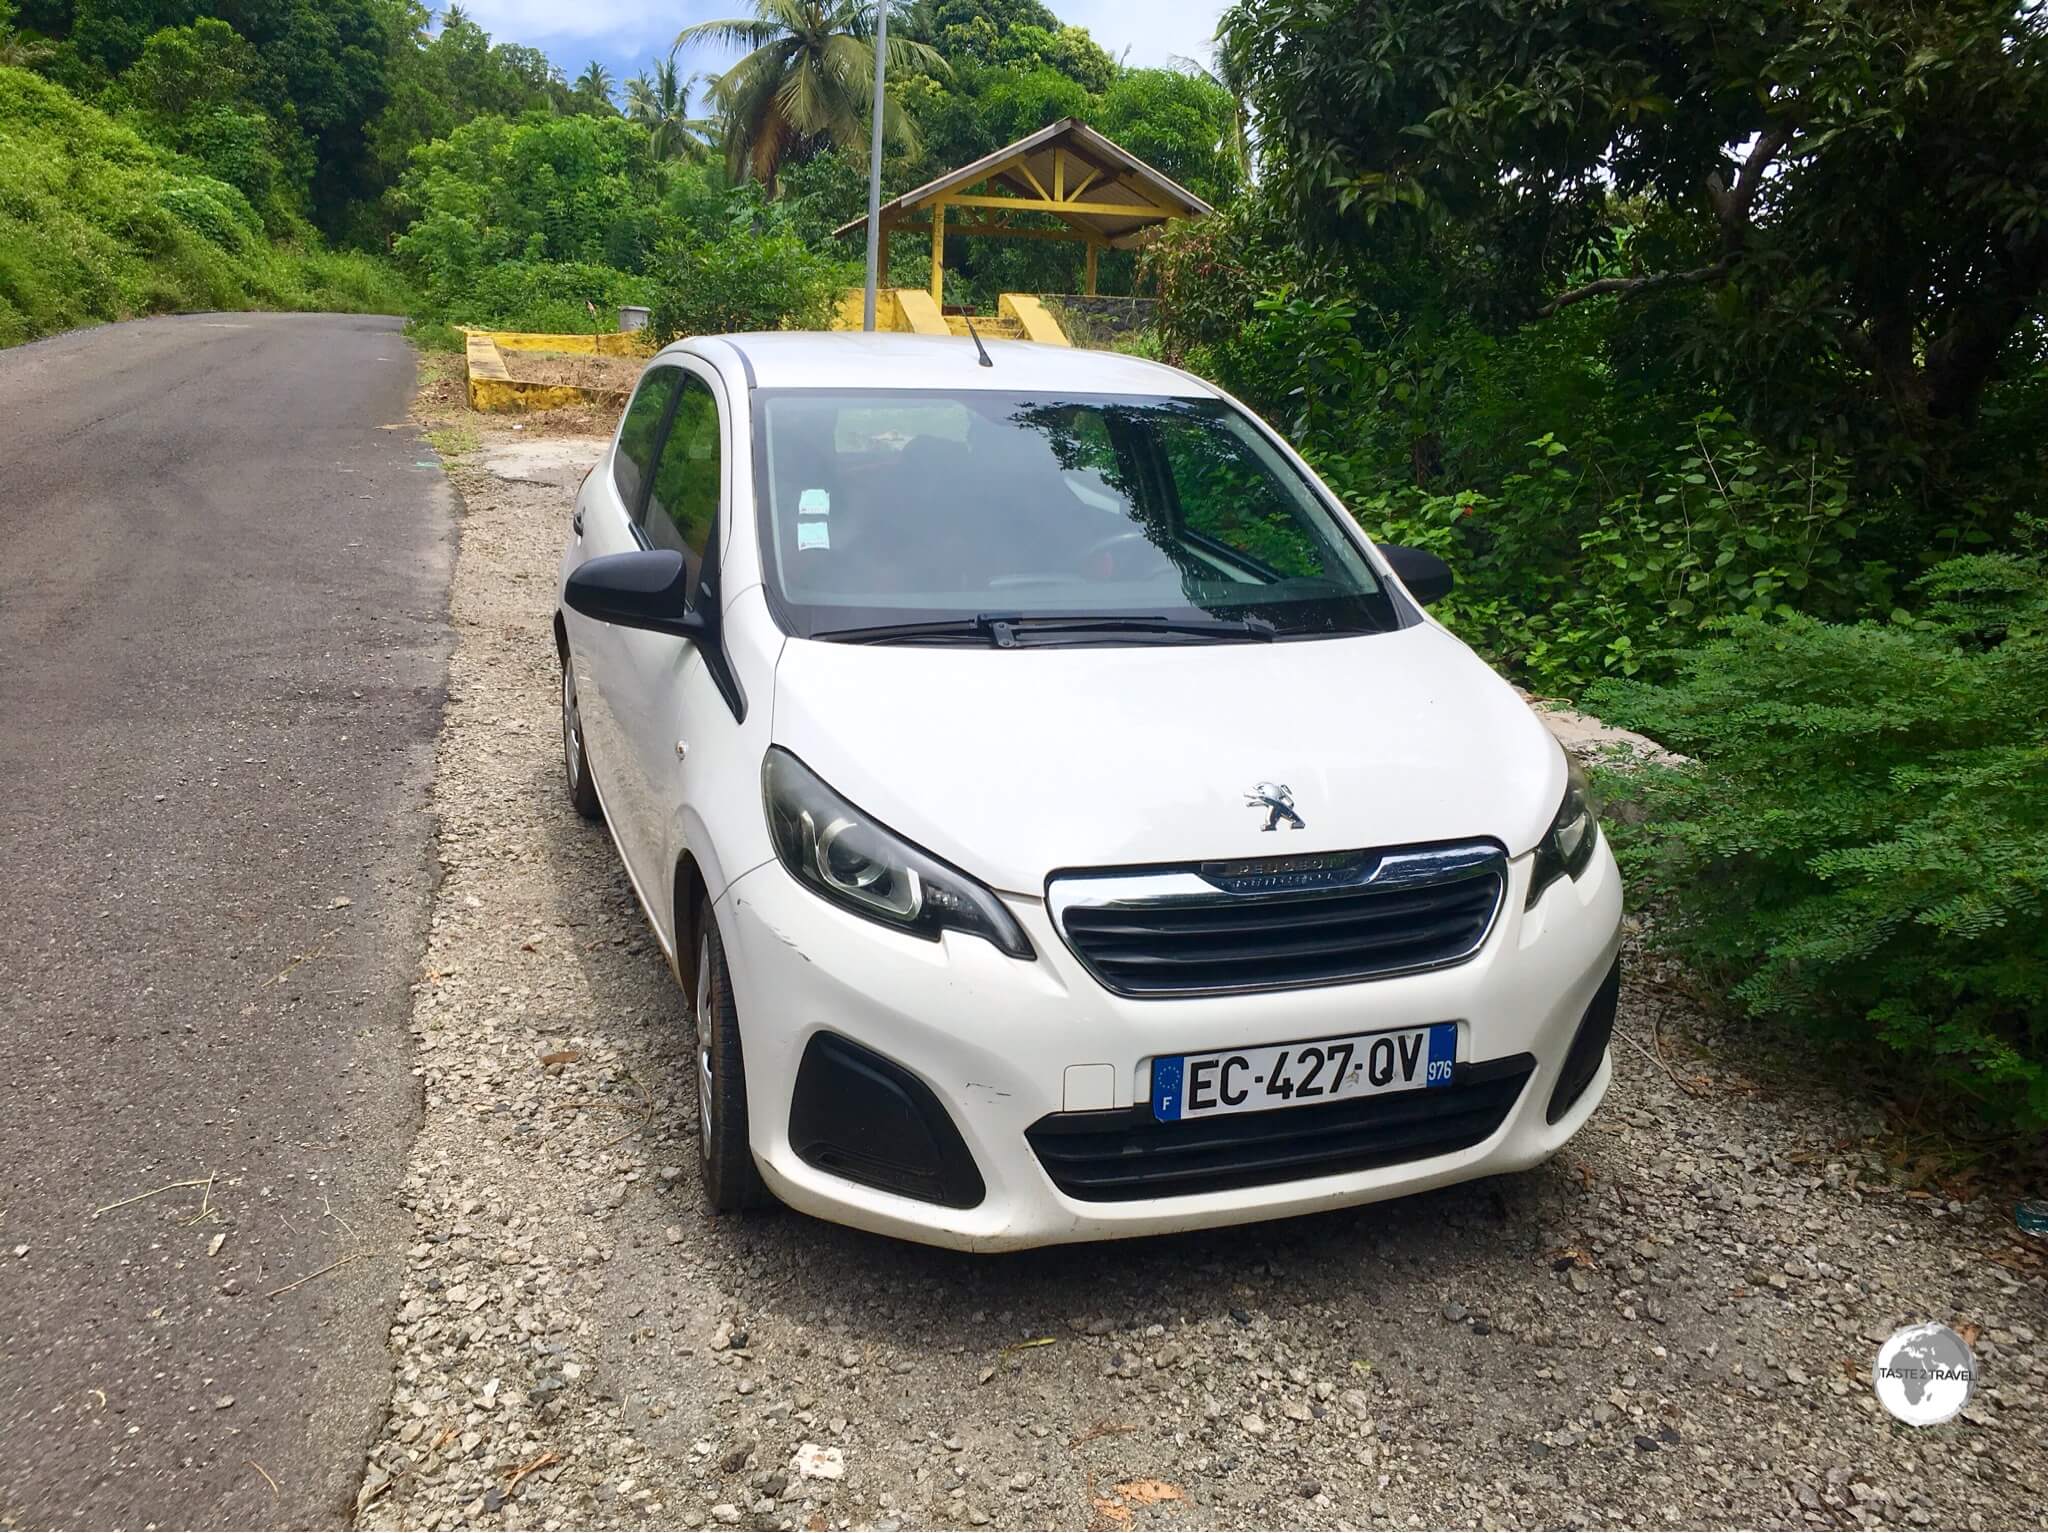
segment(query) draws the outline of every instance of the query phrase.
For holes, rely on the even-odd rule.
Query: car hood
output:
[[[772,735],[853,803],[896,831],[997,888],[1038,897],[1053,870],[1303,854],[1457,839],[1493,838],[1519,856],[1545,832],[1566,787],[1563,755],[1528,706],[1460,642],[1432,624],[1391,633],[1311,641],[1014,649],[789,641],[777,667]],[[1271,812],[1249,799],[1263,783],[1287,787],[1303,826],[1264,830]]]

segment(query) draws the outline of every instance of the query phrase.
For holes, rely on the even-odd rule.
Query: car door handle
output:
[[[583,535],[584,527],[584,515],[580,504],[575,510],[572,519],[572,529],[579,538]]]

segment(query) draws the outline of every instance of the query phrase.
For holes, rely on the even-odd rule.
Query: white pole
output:
[[[863,328],[865,332],[874,332],[877,321],[877,295],[881,232],[879,213],[883,138],[887,11],[891,0],[876,0],[876,25],[874,37],[875,69],[872,115],[867,231],[866,270]]]

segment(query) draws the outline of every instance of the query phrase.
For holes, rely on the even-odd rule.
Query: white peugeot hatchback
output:
[[[1188,1229],[1360,1203],[1542,1162],[1583,1125],[1605,1092],[1618,983],[1619,877],[1576,769],[1512,689],[1421,609],[1451,578],[1432,555],[1372,544],[1290,447],[1228,398],[1185,372],[1108,353],[894,335],[776,334],[690,339],[652,359],[609,451],[576,497],[557,620],[568,787],[579,810],[604,819],[693,1011],[703,1185],[721,1211],[767,1201],[917,1240],[980,1250]]]

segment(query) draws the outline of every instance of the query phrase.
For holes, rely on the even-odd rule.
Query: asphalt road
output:
[[[394,319],[230,314],[153,320],[74,334],[0,354],[0,1296],[0,1525],[282,1526],[344,1523],[390,1388],[385,1339],[411,1224],[389,1199],[420,1110],[406,1023],[432,886],[427,788],[446,679],[454,501],[433,454],[405,422],[415,363]]]

